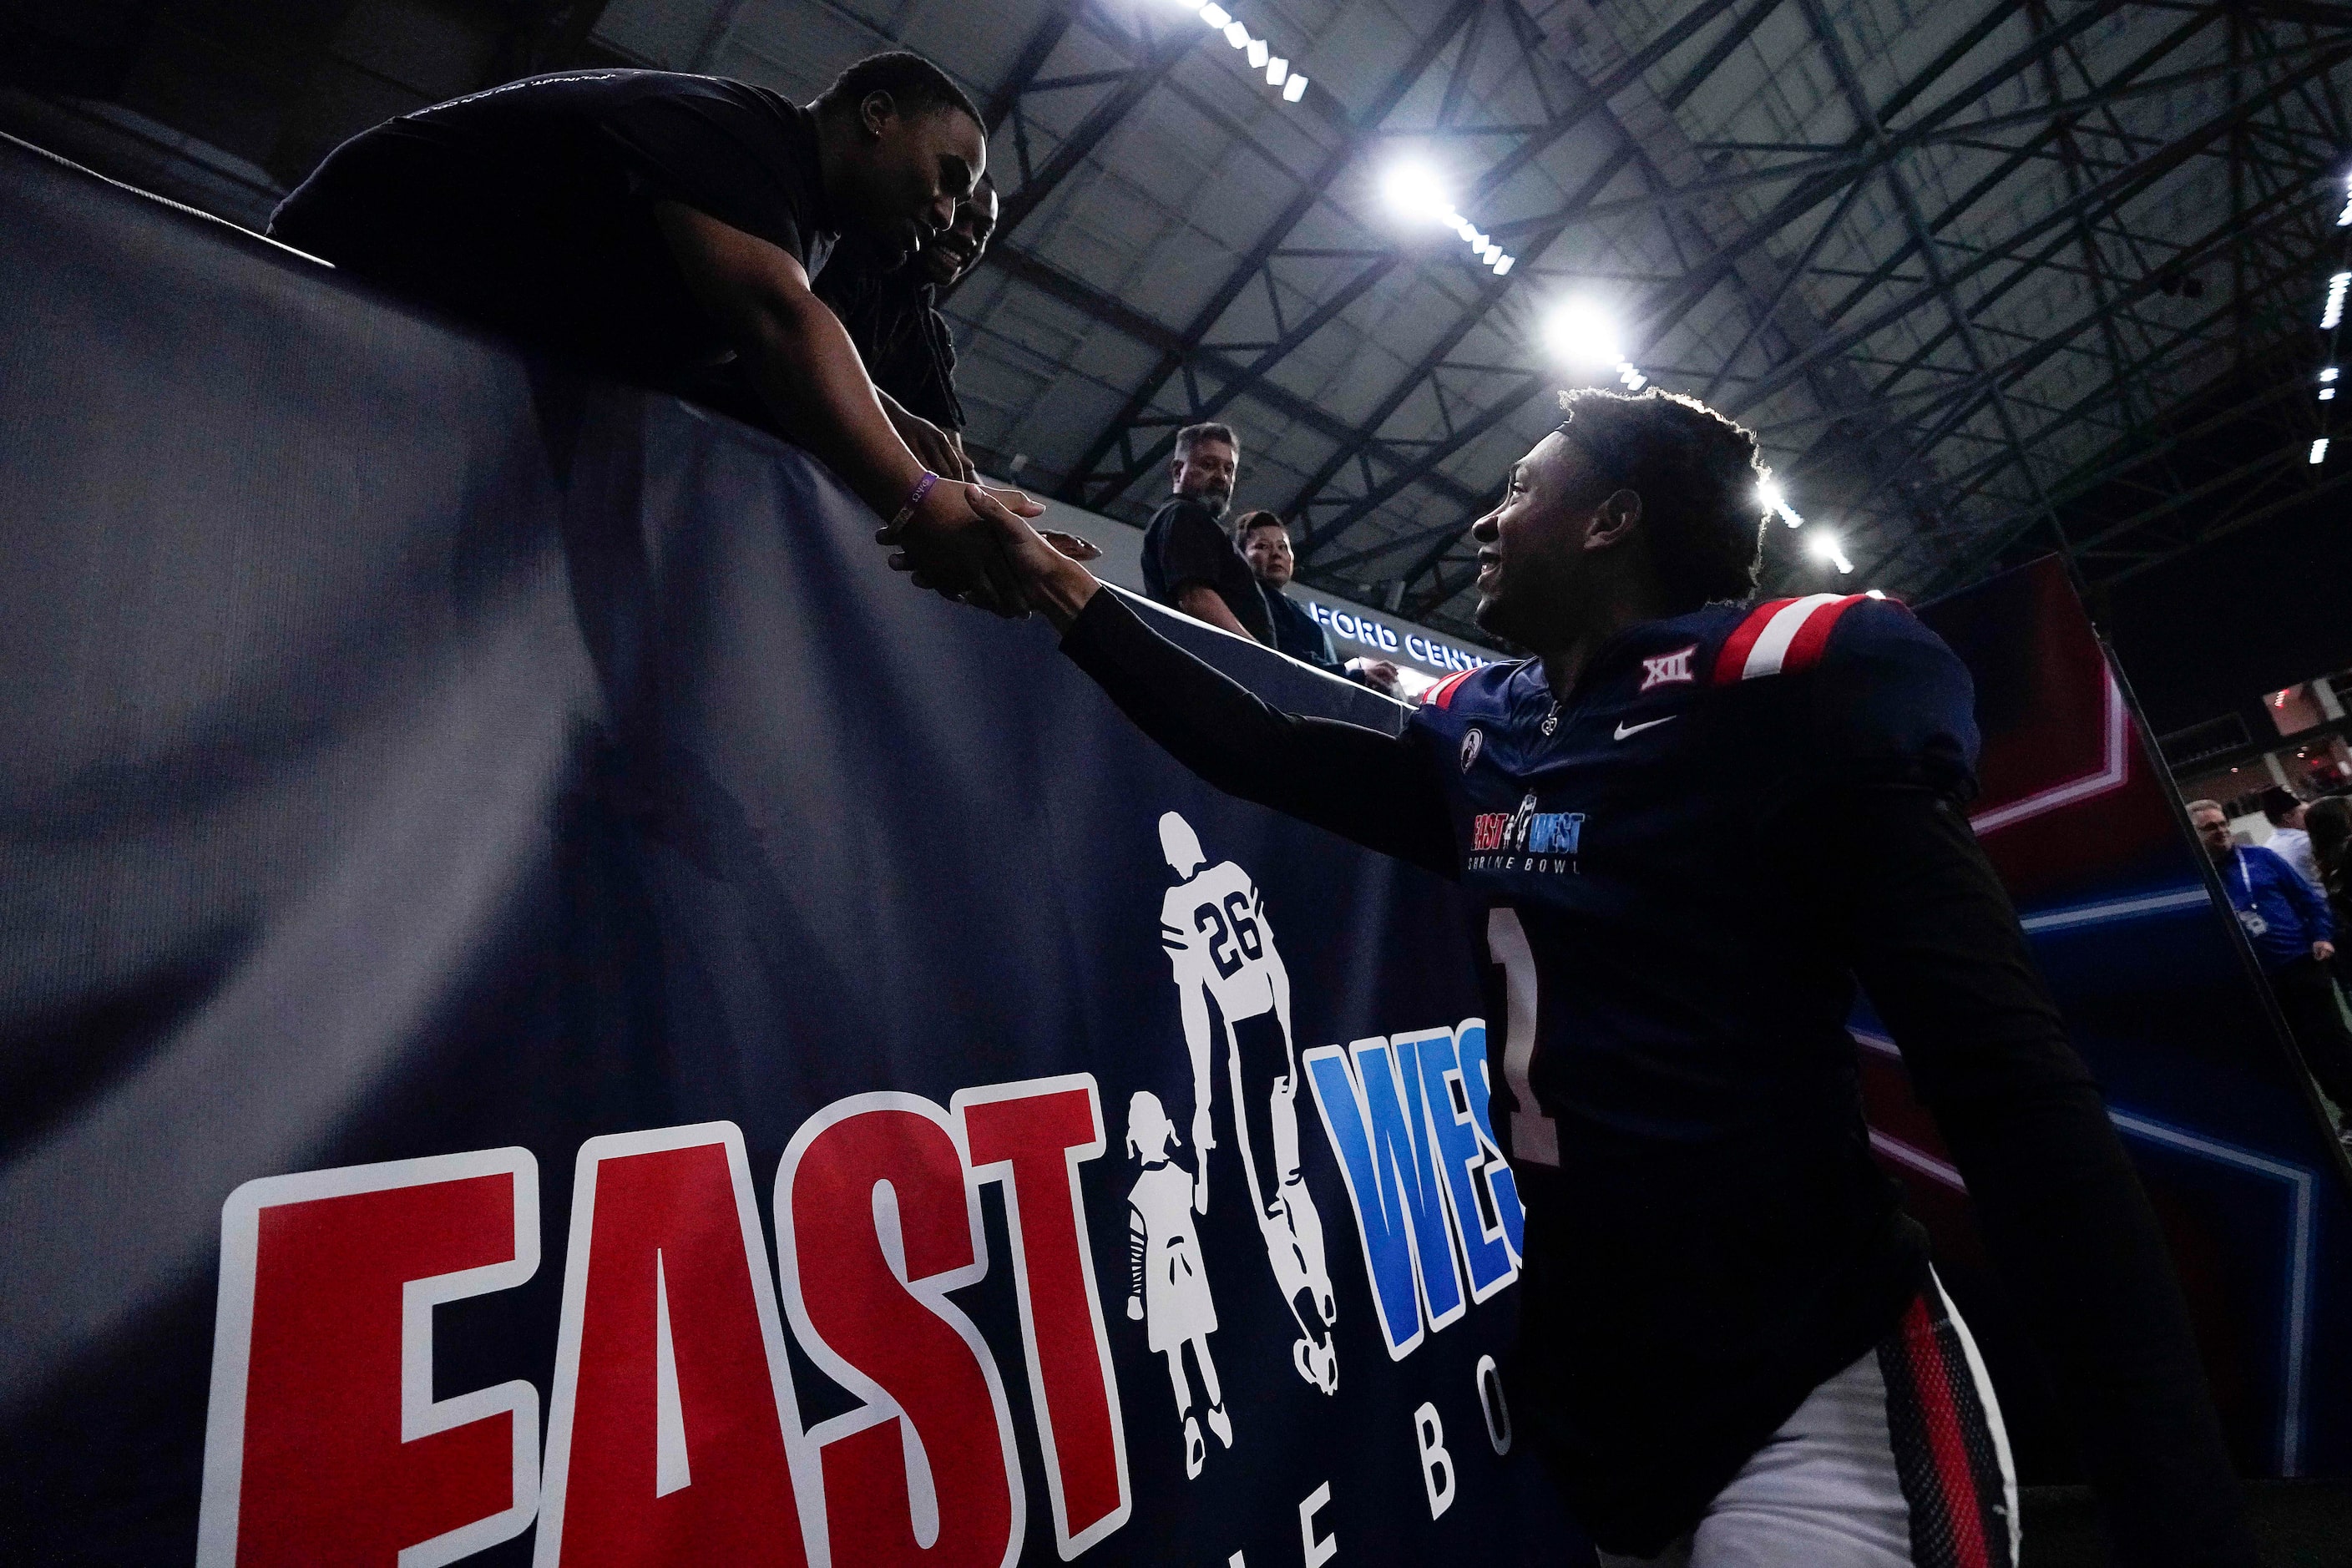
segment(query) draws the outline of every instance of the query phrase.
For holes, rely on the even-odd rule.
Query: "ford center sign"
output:
[[[1417,663],[1437,671],[1460,672],[1498,661],[1495,658],[1448,644],[1421,630],[1400,631],[1359,608],[1341,610],[1299,592],[1296,595],[1318,622],[1330,629],[1336,638],[1350,641],[1384,655],[1402,653]]]

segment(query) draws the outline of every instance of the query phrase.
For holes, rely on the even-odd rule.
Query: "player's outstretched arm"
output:
[[[1151,739],[1213,785],[1450,878],[1459,876],[1459,862],[1443,790],[1423,750],[1406,740],[1358,725],[1284,712],[1150,628],[1132,608],[1008,510],[993,509],[983,492],[979,508],[993,520],[1026,601],[1064,632],[1063,648]],[[924,585],[924,568],[901,555],[891,562]]]
[[[796,441],[808,447],[884,520],[895,519],[912,503],[912,513],[889,542],[913,555],[939,588],[1009,616],[1024,611],[995,532],[976,515],[974,497],[988,493],[950,466],[960,460],[942,435],[934,446],[927,466],[942,479],[917,495],[927,465],[901,437],[839,320],[810,289],[805,272],[790,252],[677,202],[656,202],[655,213],[690,292],[737,351],[755,388]],[[1004,492],[991,504],[1034,517],[1043,507],[1017,492]]]
[[[2090,1074],[2068,1044],[2006,894],[1958,807],[1930,790],[1879,787],[1832,795],[1789,842],[1805,844],[1796,879],[1820,908],[1889,1028],[1968,1184],[1990,1249],[2064,1387],[2076,1437],[2122,1563],[2230,1568],[2257,1561],[2177,1280],[2152,1209],[2121,1146]]]

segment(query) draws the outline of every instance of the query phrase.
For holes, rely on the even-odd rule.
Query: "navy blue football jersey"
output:
[[[1895,601],[1823,595],[1749,605],[1720,605],[1629,628],[1600,651],[1568,700],[1556,705],[1536,660],[1483,668],[1433,689],[1410,728],[1441,773],[1488,973],[1493,1123],[1528,1205],[1525,1313],[1546,1327],[1521,1347],[1538,1440],[1601,1475],[1675,1446],[1675,1426],[1709,1407],[1785,1411],[1891,1318],[1925,1276],[1925,1243],[1870,1154],[1848,1018],[1855,993],[1836,942],[1789,893],[1809,811],[1857,786],[1917,786],[1961,798],[1970,791],[1977,742],[1970,678],[1952,652]]]
[[[1961,664],[1895,603],[1838,595],[1715,607],[1631,626],[1603,646],[1559,704],[1533,663],[1487,668],[1436,688],[1401,736],[1280,711],[1160,637],[1107,593],[1071,624],[1063,647],[1148,733],[1213,784],[1461,883],[1486,974],[1490,1119],[1523,1199],[1518,1344],[1505,1369],[1514,1433],[1541,1458],[1597,1544],[1643,1557],[1664,1550],[1816,1387],[1872,1352],[1928,1287],[1926,1239],[1874,1161],[1847,1019],[1863,973],[1967,1180],[2003,1278],[2062,1329],[2049,1342],[2088,1447],[2105,1457],[2105,1502],[2138,1561],[2255,1562],[2160,1234],[2090,1079],[2034,973],[2014,912],[1958,809],[1973,787],[1973,691]]]
[[[1631,628],[1601,651],[1568,701],[1556,705],[1536,660],[1485,667],[1435,687],[1412,721],[1442,763],[1466,887],[1485,906],[1486,957],[1507,980],[1496,1077],[1498,1131],[1517,1165],[1560,1166],[1562,1142],[1607,1137],[1633,1113],[1643,1136],[1687,1142],[1694,1159],[1721,1159],[1782,1115],[1790,1058],[1820,1053],[1848,1062],[1848,990],[1775,921],[1773,865],[1790,847],[1763,841],[1782,808],[1808,794],[1866,784],[1916,784],[1958,795],[1970,791],[1977,741],[1970,679],[1956,656],[1895,601],[1819,594],[1749,606],[1722,605]]]

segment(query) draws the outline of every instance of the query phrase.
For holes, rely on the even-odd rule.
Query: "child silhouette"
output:
[[[1181,1140],[1156,1095],[1139,1090],[1130,1100],[1126,1142],[1127,1152],[1139,1162],[1140,1171],[1129,1194],[1130,1290],[1126,1308],[1128,1318],[1146,1322],[1149,1349],[1166,1354],[1177,1408],[1182,1420],[1187,1479],[1199,1477],[1205,1460],[1205,1445],[1182,1361],[1182,1350],[1189,1344],[1208,1401],[1207,1422],[1223,1447],[1231,1448],[1234,1436],[1206,1337],[1218,1327],[1192,1214],[1193,1177],[1171,1158]]]

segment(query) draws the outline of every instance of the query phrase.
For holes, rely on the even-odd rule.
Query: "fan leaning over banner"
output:
[[[841,323],[810,289],[843,231],[902,258],[949,226],[985,170],[987,148],[977,109],[937,67],[913,54],[890,53],[858,61],[807,108],[762,88],[723,79],[642,70],[582,71],[526,79],[387,121],[344,142],[276,210],[270,235],[361,277],[434,303],[591,366],[688,392],[709,384],[731,360],[787,435],[822,458],[940,577],[990,608],[1019,614],[1016,592],[997,542],[978,526],[960,451],[943,432],[877,394]],[[1043,510],[1010,491],[1007,503],[1026,516]]]
[[[978,264],[998,221],[999,201],[992,181],[982,174],[973,193],[958,203],[950,226],[929,237],[912,260],[892,253],[877,254],[872,245],[845,239],[814,285],[816,295],[833,309],[848,332],[878,391],[903,409],[940,430],[953,446],[965,479],[977,478],[960,438],[967,419],[954,385],[956,353],[952,334],[936,304],[941,290],[951,288]]]
[[[1846,1020],[1859,980],[1886,1021],[1969,1187],[1990,1251],[2061,1383],[2120,1563],[2214,1566],[2256,1560],[2182,1301],[2152,1210],[2030,959],[2015,913],[1964,818],[1976,743],[1971,682],[1953,653],[1893,601],[1822,595],[1748,605],[1760,533],[1753,437],[1692,400],[1584,391],[1563,398],[1570,418],[1513,467],[1503,501],[1477,521],[1479,625],[1538,653],[1436,687],[1401,736],[1281,712],[1171,643],[1008,514],[996,519],[1032,602],[1063,629],[1065,650],[1149,733],[1212,784],[1465,884],[1487,974],[1496,1128],[1528,1205],[1512,1412],[1611,1563],[2013,1564],[2018,1519],[2005,1437],[1974,1347],[1930,1270],[1925,1237],[1871,1156]]]

